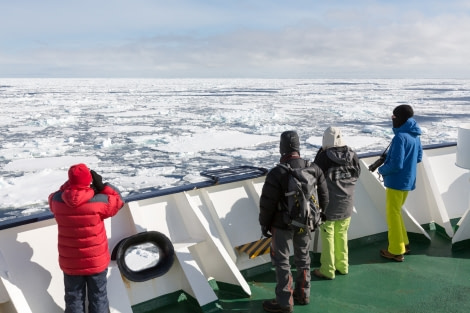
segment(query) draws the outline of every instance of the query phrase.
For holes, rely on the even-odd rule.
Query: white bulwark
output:
[[[173,192],[153,194],[130,199],[116,217],[106,220],[110,250],[114,249],[122,239],[144,232],[157,231],[169,238],[174,247],[174,259],[171,267],[165,274],[139,282],[131,281],[121,274],[116,259],[110,263],[108,286],[111,313],[132,313],[132,307],[182,292],[194,298],[205,312],[217,312],[217,296],[211,285],[212,281],[233,286],[249,296],[252,291],[241,272],[269,263],[269,254],[261,254],[253,258],[236,247],[261,239],[261,233],[258,221],[260,193],[265,179],[264,173],[255,177],[225,182],[221,180],[210,184]],[[0,240],[0,313],[58,313],[64,310],[64,299],[63,275],[58,265],[57,238],[57,227],[51,215],[40,219],[2,226]],[[455,224],[459,219],[468,217],[469,187],[468,155],[458,155],[457,163],[464,166],[456,166],[456,154],[460,147],[453,145],[427,148],[424,153],[423,161],[418,167],[417,189],[411,192],[403,209],[406,226],[409,232],[430,240],[425,228],[432,225],[442,229],[442,234],[455,244],[463,243],[470,238],[468,222]],[[361,157],[362,172],[355,192],[355,206],[349,231],[349,240],[364,239],[388,232],[385,217],[385,189],[377,173],[370,173],[367,168],[378,156]],[[464,138],[463,151],[470,150],[465,146],[470,140],[470,136]],[[312,252],[319,252],[321,248],[316,242],[312,247]]]

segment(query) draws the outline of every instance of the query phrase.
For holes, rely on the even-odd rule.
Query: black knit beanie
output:
[[[413,116],[414,114],[412,107],[409,105],[398,105],[393,111],[393,115],[396,117],[392,119],[393,125],[394,128],[398,128],[402,126],[408,119],[409,118]]]
[[[289,154],[290,153],[295,151],[300,152],[300,141],[297,132],[293,131],[286,131],[281,134],[280,141],[280,151],[281,155]]]

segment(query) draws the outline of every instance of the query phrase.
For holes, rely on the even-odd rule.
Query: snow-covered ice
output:
[[[36,213],[47,210],[47,196],[58,188],[66,179],[69,166],[76,163],[85,163],[119,188],[124,195],[146,188],[166,188],[205,180],[198,174],[204,170],[242,165],[249,165],[269,168],[278,161],[279,136],[282,131],[296,129],[301,137],[301,155],[312,159],[321,144],[321,137],[325,128],[331,125],[341,127],[346,143],[361,153],[383,150],[393,136],[390,118],[393,108],[400,104],[411,104],[415,110],[415,118],[423,129],[422,144],[456,142],[458,126],[470,120],[470,80],[345,80],[203,79],[0,79],[0,101],[1,113],[0,220]]]

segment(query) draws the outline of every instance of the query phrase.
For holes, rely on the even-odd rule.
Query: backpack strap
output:
[[[277,166],[279,166],[285,169],[290,172],[292,169],[293,168],[289,165],[291,164],[285,163],[278,163]]]
[[[279,167],[286,169],[290,176],[292,173],[292,166],[291,168],[290,164],[286,163],[279,163],[276,165],[281,166]],[[295,194],[295,191],[290,191],[292,192],[285,192],[284,195],[286,196],[290,196]]]

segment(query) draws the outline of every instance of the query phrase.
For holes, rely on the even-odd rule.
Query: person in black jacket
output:
[[[276,299],[263,301],[263,309],[269,312],[293,312],[294,299],[299,304],[304,305],[309,303],[310,287],[310,255],[309,250],[311,241],[310,232],[287,224],[283,220],[283,213],[280,209],[280,202],[284,200],[289,174],[286,169],[276,166],[268,172],[262,190],[260,201],[259,221],[263,236],[272,237],[270,256],[275,269],[277,283],[275,291]],[[287,163],[293,168],[300,168],[311,166],[315,172],[319,204],[323,210],[328,206],[328,191],[326,181],[322,171],[319,167],[305,160],[300,157],[300,143],[298,134],[294,131],[286,131],[281,134],[280,141],[280,152],[281,156],[280,163]],[[292,243],[294,251],[294,259],[297,271],[294,287],[289,260],[290,254],[289,243]]]
[[[326,219],[325,223],[320,226],[322,249],[320,261],[322,267],[314,270],[313,274],[318,277],[325,279],[334,279],[337,272],[343,275],[348,274],[349,267],[348,258],[348,239],[347,234],[350,224],[353,207],[355,186],[360,174],[361,170],[358,157],[355,151],[343,143],[341,131],[338,127],[328,127],[323,134],[322,148],[318,151],[314,161],[323,171],[327,182],[330,200],[325,212]]]

